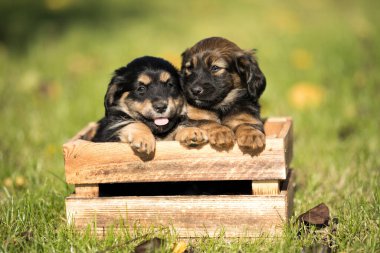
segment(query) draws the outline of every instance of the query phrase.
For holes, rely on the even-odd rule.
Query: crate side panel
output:
[[[274,235],[278,234],[282,229],[283,221],[286,220],[286,207],[284,194],[277,196],[192,196],[182,197],[178,196],[166,197],[124,197],[102,198],[87,199],[79,198],[67,198],[66,203],[66,209],[69,217],[74,223],[76,227],[82,228],[96,221],[97,228],[101,231],[119,219],[123,219],[131,226],[137,222],[143,226],[158,225],[173,226],[181,237],[191,237],[205,235],[206,233],[211,236],[224,228],[227,237],[232,237],[247,236],[256,237],[263,233]]]
[[[120,143],[96,143],[80,140],[69,143],[64,147],[65,161],[66,181],[71,184],[83,184],[129,182],[187,181],[227,180],[286,179],[286,169],[283,139],[268,139],[266,149],[258,156],[243,154],[238,147],[228,152],[219,152],[208,146],[198,149],[186,149],[175,141],[158,142],[154,160],[145,161],[134,154],[128,144]]]

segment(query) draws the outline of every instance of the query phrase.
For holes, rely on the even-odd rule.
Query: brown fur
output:
[[[211,37],[200,41],[182,54],[183,59],[181,71],[182,75],[182,85],[186,99],[189,104],[188,117],[198,122],[198,127],[206,132],[211,145],[218,148],[227,149],[232,147],[235,139],[242,149],[254,152],[263,150],[265,146],[265,136],[263,130],[263,123],[260,118],[260,108],[258,100],[265,88],[266,84],[265,78],[258,66],[257,59],[253,56],[254,51],[243,50],[234,43],[223,38]],[[214,114],[217,118],[208,116]]]

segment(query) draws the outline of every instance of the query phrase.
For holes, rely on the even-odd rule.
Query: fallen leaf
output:
[[[335,252],[337,246],[334,240],[333,236],[336,232],[338,221],[336,218],[331,219],[329,209],[323,202],[304,213],[298,216],[297,220],[299,227],[299,231],[298,236],[300,237],[302,233],[301,232],[303,229],[307,234],[312,233],[317,236],[312,245],[303,247],[301,251],[303,253],[326,253]],[[310,229],[313,227],[314,229]]]
[[[321,203],[308,211],[300,215],[298,218],[299,221],[304,223],[308,225],[325,226],[327,226],[329,222],[330,218],[329,208],[323,203]]]

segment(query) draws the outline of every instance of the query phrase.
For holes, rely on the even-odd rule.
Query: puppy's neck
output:
[[[247,95],[247,91],[246,89],[236,88],[229,92],[229,93],[222,101],[215,105],[213,109],[223,114],[227,113],[228,111],[232,109],[232,105],[235,104],[236,101],[242,98]]]
[[[218,122],[220,122],[220,120],[217,113],[213,111],[204,109],[201,109],[193,106],[187,103],[186,106],[186,110],[188,118],[194,120],[208,120]]]

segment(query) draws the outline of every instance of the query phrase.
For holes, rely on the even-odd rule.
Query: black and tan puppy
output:
[[[168,62],[160,58],[145,56],[134,60],[126,66],[116,70],[109,84],[104,103],[105,109],[105,117],[99,121],[99,127],[93,141],[98,142],[127,142],[136,152],[149,155],[155,151],[155,139],[162,139],[171,138],[175,129],[181,120],[184,101],[180,88],[179,77],[178,71]]]
[[[177,135],[177,139],[186,145],[201,144],[208,139],[202,137],[207,133],[209,143],[216,148],[227,149],[233,145],[235,139],[240,148],[245,152],[254,153],[262,151],[265,146],[265,138],[262,120],[260,118],[260,112],[259,99],[266,86],[266,80],[258,65],[252,51],[246,51],[241,49],[235,44],[223,38],[217,37],[211,37],[197,43],[182,54],[181,81],[182,88],[187,102],[187,113],[189,118],[197,122],[196,127],[182,129]]]

